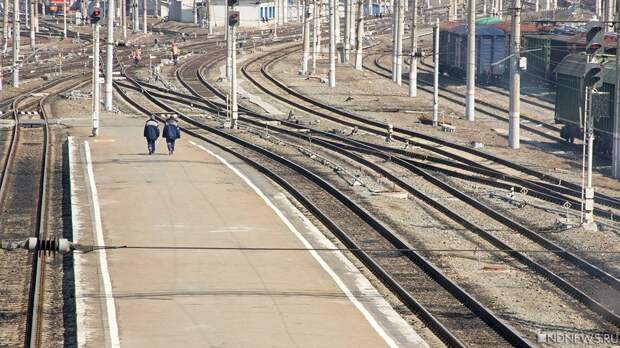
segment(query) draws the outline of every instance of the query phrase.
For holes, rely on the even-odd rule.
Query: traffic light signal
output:
[[[233,7],[238,5],[239,4],[239,0],[227,0],[227,3],[229,7]]]
[[[240,21],[239,12],[237,11],[230,11],[229,13],[228,22],[229,26],[238,26]]]
[[[604,49],[603,45],[604,39],[604,34],[605,32],[602,25],[600,23],[596,23],[591,26],[586,35],[586,53],[589,55],[600,53]]]
[[[101,9],[97,7],[94,7],[92,11],[90,16],[91,22],[92,24],[96,24],[100,21],[101,17]]]

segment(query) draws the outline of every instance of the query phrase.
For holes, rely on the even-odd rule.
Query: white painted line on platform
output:
[[[85,346],[87,340],[86,329],[83,325],[87,316],[86,309],[85,292],[83,287],[84,281],[84,273],[83,269],[84,257],[81,253],[73,253],[74,277],[76,313],[77,346],[81,347]],[[71,212],[72,233],[73,242],[80,243],[80,225],[79,221],[80,207],[78,203],[77,185],[75,169],[75,164],[78,160],[73,136],[68,136],[68,143],[69,170],[70,180]]]
[[[120,343],[115,305],[112,289],[110,276],[108,268],[107,257],[107,252],[103,248],[98,251],[100,271],[103,282],[106,312],[110,342],[112,348],[116,348],[120,347]],[[103,247],[105,244],[102,231],[101,213],[98,198],[98,192],[96,187],[89,144],[86,140],[84,146],[87,170],[93,207],[93,217],[95,225],[96,241],[97,245]]]
[[[389,347],[398,347],[394,340],[387,334],[372,315],[359,301],[342,280],[315,250],[308,251],[313,257],[332,278],[347,297],[363,315],[376,332],[380,335]],[[189,141],[190,144],[208,153],[217,159],[231,170],[247,184],[269,206],[289,229],[302,243],[307,248],[312,248],[312,246],[308,241],[296,228],[288,219],[279,208],[277,208],[269,198],[248,178],[240,171],[223,158],[203,146],[192,141]]]

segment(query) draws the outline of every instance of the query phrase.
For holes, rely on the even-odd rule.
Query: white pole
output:
[[[599,20],[602,18],[602,7],[601,0],[596,0],[595,3],[595,13]]]
[[[591,98],[592,88],[586,86],[586,92],[585,117],[584,124],[586,128],[588,153],[587,160],[587,185],[585,189],[585,220],[583,226],[584,229],[588,231],[596,231],[597,227],[594,221],[593,211],[594,205],[594,189],[592,184],[593,146],[594,137],[593,118],[591,114]]]
[[[131,14],[132,18],[132,32],[137,33],[139,30],[138,9],[138,6],[137,1],[139,0],[131,0],[131,4],[132,12]]]
[[[393,52],[392,61],[392,79],[395,83],[397,80],[397,58],[398,24],[398,9],[397,4],[399,0],[392,0],[392,54]]]
[[[510,90],[510,98],[509,131],[509,146],[513,149],[518,149],[520,146],[520,73],[519,69],[520,51],[520,38],[521,34],[520,25],[521,0],[514,0],[513,18],[512,20],[513,26],[512,31],[513,33],[512,38],[513,42],[510,75],[511,79]]]
[[[6,52],[8,50],[9,32],[9,0],[3,0],[3,10],[4,8],[3,15],[3,45],[2,52]]]
[[[122,33],[124,42],[128,41],[127,40],[127,21],[126,4],[126,0],[120,0],[121,2],[121,15],[122,29]]]
[[[68,0],[64,0],[63,3],[63,39],[66,39],[67,37],[67,8],[66,10],[67,1],[70,1]]]
[[[226,11],[225,25],[226,29],[226,48],[227,52],[226,67],[226,79],[230,82],[232,79],[232,43],[233,45],[232,38],[232,27],[228,23],[228,19],[230,10],[229,6],[225,3]]]
[[[288,22],[288,11],[289,7],[288,4],[288,0],[282,0],[283,19],[283,23],[285,26]]]
[[[319,4],[319,0],[314,0],[313,13],[313,40],[312,45],[313,43],[312,54],[312,74],[316,75],[317,71],[318,44],[318,33],[320,30],[320,22],[319,15],[320,17]]]
[[[147,32],[147,0],[143,0],[143,33],[146,34]]]
[[[345,22],[344,35],[344,49],[343,62],[347,63],[349,61],[350,45],[350,25],[351,23],[349,19],[351,15],[351,8],[349,4],[352,0],[344,0],[344,18]],[[340,30],[340,28],[337,29]]]
[[[437,126],[438,122],[438,101],[439,69],[439,18],[436,18],[436,22],[433,28],[434,34],[435,45],[434,46],[434,65],[433,102],[433,109],[432,118],[433,126]]]
[[[362,70],[363,52],[364,23],[364,11],[363,0],[358,0],[358,6],[357,31],[357,35],[356,39],[357,43],[357,47],[355,65],[355,69]]]
[[[36,44],[35,39],[36,17],[35,6],[35,1],[37,0],[29,0],[30,12],[30,47],[33,52],[36,49],[35,44]],[[4,10],[8,11],[7,9]]]
[[[198,23],[197,7],[197,3],[196,0],[193,0],[192,10],[193,20],[194,25],[197,25]]]
[[[333,88],[336,86],[336,67],[335,63],[336,58],[335,35],[335,16],[334,5],[336,0],[328,0],[329,4],[329,66],[329,86]]]
[[[412,16],[411,39],[411,54],[410,56],[411,60],[409,74],[409,97],[416,97],[417,95],[417,37],[417,14],[418,10],[417,6],[417,0],[413,0],[412,7]]]
[[[113,87],[112,83],[113,73],[113,61],[114,39],[114,18],[113,13],[115,6],[115,0],[108,0],[108,4],[107,29],[106,56],[105,77],[105,109],[108,111],[112,111],[113,105]]]
[[[403,48],[404,26],[404,10],[403,3],[407,0],[398,0],[398,11],[397,26],[398,30],[397,37],[397,54],[396,71],[397,69],[396,76],[396,82],[398,85],[402,85],[402,76],[403,68],[402,70],[403,60]]]
[[[301,71],[303,76],[307,75],[308,69],[308,64],[310,52],[310,22],[309,13],[310,9],[309,4],[309,0],[305,0],[304,3],[303,24],[304,26],[303,51],[302,67]]]
[[[466,75],[467,81],[466,110],[466,116],[469,121],[475,121],[475,74],[476,70],[475,63],[475,43],[476,39],[475,32],[475,0],[468,0],[469,7],[468,10],[468,37],[467,50],[468,50]]]
[[[13,75],[13,86],[17,88],[19,85],[19,61],[18,63],[19,55],[20,30],[19,21],[19,0],[14,0],[13,13]]]
[[[208,10],[207,14],[208,18],[208,33],[209,35],[213,34],[214,25],[213,10],[212,4],[212,0],[208,0],[208,5],[207,10]]]
[[[93,25],[93,74],[92,87],[93,91],[92,96],[92,136],[98,136],[99,130],[99,105],[100,99],[99,76],[99,23]],[[97,2],[95,6],[99,5]]]

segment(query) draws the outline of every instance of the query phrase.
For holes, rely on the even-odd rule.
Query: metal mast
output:
[[[108,0],[107,27],[106,57],[105,76],[105,109],[108,111],[112,111],[113,105],[113,88],[112,84],[113,72],[113,61],[114,39],[114,17],[113,13],[115,6],[115,0]]]
[[[19,12],[19,0],[14,0],[13,11],[13,64],[13,86],[17,88],[19,85],[19,43],[20,39]]]
[[[411,60],[409,74],[409,97],[413,97],[417,96],[417,36],[417,15],[418,9],[417,0],[413,0],[412,7],[412,16],[411,39],[411,52],[410,56]]]
[[[363,52],[364,23],[364,11],[363,0],[358,0],[357,17],[357,30],[356,41],[357,43],[356,52],[355,69],[362,70]]]
[[[301,68],[302,75],[307,75],[308,70],[308,66],[310,51],[310,20],[309,16],[310,11],[309,0],[305,0],[304,3],[303,24],[304,26],[303,51],[302,70]]]
[[[329,70],[329,86],[333,88],[336,86],[336,69],[335,62],[336,58],[335,35],[335,16],[334,5],[336,0],[328,0],[329,8]]]
[[[466,116],[469,121],[475,121],[475,115],[474,111],[475,103],[475,73],[476,69],[475,64],[475,43],[476,39],[475,34],[475,0],[469,0],[468,3],[469,6],[468,11],[468,37],[467,50],[468,50],[466,75],[467,81],[466,110]]]
[[[513,26],[512,31],[512,38],[513,42],[510,75],[510,103],[509,126],[509,146],[513,149],[518,149],[520,145],[520,73],[519,69],[520,53],[520,37],[521,33],[520,28],[520,22],[521,0],[515,0],[514,5],[512,22]]]

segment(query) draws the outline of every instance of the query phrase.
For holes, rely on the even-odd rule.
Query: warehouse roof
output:
[[[491,25],[476,25],[476,35],[495,36],[505,36],[505,32]],[[453,33],[466,35],[468,31],[467,25],[459,25],[454,27],[449,31]]]

